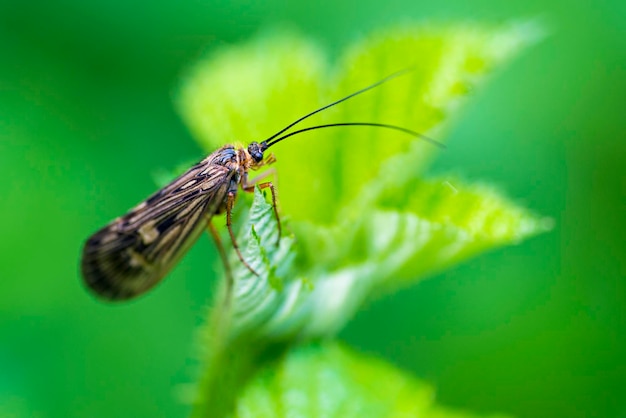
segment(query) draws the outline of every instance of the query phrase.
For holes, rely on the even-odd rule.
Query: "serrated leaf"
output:
[[[268,203],[260,190],[256,189],[253,203],[250,209],[247,221],[242,227],[238,240],[244,244],[242,253],[246,261],[259,275],[254,275],[238,258],[235,254],[231,254],[230,264],[234,267],[234,289],[232,297],[232,308],[230,314],[232,318],[232,335],[252,335],[266,338],[277,331],[272,324],[282,324],[281,317],[291,315],[286,298],[296,297],[300,292],[301,285],[294,267],[296,253],[293,236],[283,236],[278,243],[278,228],[272,206]]]
[[[505,245],[515,244],[531,236],[550,230],[552,226],[552,220],[538,216],[518,206],[504,197],[492,187],[481,184],[467,185],[455,178],[435,179],[392,183],[381,189],[377,183],[370,186],[370,192],[356,208],[372,208],[368,210],[359,209],[357,214],[345,212],[344,217],[348,220],[326,230],[318,227],[303,226],[299,235],[309,235],[312,239],[304,241],[308,263],[312,264],[321,262],[333,269],[338,269],[347,264],[351,270],[360,265],[372,265],[370,269],[360,269],[367,274],[358,280],[360,288],[370,287],[370,295],[379,295],[381,290],[395,289],[444,269],[482,252]],[[323,243],[333,242],[330,246]]]
[[[307,237],[300,242],[300,256],[303,265],[309,265],[308,274],[315,285],[315,290],[307,301],[310,318],[305,321],[300,334],[308,337],[323,336],[334,333],[349,319],[364,301],[409,284],[487,250],[516,243],[526,238],[549,230],[553,222],[549,219],[539,217],[509,201],[492,188],[484,185],[465,185],[458,180],[417,180],[395,188],[387,188],[368,203],[354,205],[359,214],[346,215],[343,222],[327,227],[304,223],[293,224],[298,236]]]
[[[338,344],[327,343],[296,348],[279,361],[262,368],[243,389],[235,408],[234,418],[278,418],[285,417],[316,418],[320,417],[333,418],[389,418],[415,417],[430,418],[470,418],[479,416],[441,407],[435,404],[434,391],[432,387],[384,362],[374,358],[360,355]]]

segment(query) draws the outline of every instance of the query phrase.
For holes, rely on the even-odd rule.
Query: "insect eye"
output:
[[[263,152],[261,148],[258,143],[254,142],[252,142],[248,147],[248,152],[250,155],[257,163],[263,160]]]

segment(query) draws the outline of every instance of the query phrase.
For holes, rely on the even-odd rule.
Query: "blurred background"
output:
[[[275,24],[289,24],[318,41],[333,54],[369,30],[402,21],[465,20],[496,22],[537,16],[547,23],[552,35],[501,70],[472,99],[450,135],[448,150],[440,155],[431,171],[460,173],[469,179],[493,182],[522,204],[556,220],[554,231],[515,246],[492,252],[366,307],[339,336],[358,350],[383,357],[436,385],[439,403],[476,412],[504,412],[520,417],[626,417],[626,238],[626,143],[624,124],[626,105],[626,4],[623,0],[435,1],[390,0],[383,2],[332,1],[283,3],[271,0],[125,2],[118,0],[36,2],[2,0],[0,10],[0,417],[129,417],[184,416],[189,412],[180,395],[196,375],[198,352],[195,335],[210,299],[218,266],[212,242],[203,238],[157,290],[135,302],[114,306],[99,303],[83,290],[77,266],[83,241],[89,234],[155,190],[152,173],[203,156],[173,109],[173,93],[185,68],[213,47],[240,42]]]

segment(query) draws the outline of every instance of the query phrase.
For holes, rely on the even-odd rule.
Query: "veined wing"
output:
[[[99,296],[109,300],[125,300],[140,295],[158,283],[170,270],[196,240],[204,228],[204,220],[215,214],[223,204],[230,184],[236,172],[214,161],[218,158],[227,159],[230,149],[223,148],[215,152],[123,216],[115,220],[91,236],[85,243],[82,260],[82,275],[87,286]],[[219,155],[222,151],[228,155]]]

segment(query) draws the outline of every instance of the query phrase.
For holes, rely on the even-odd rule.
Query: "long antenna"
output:
[[[293,122],[281,130],[262,142],[268,142],[277,137],[295,125],[309,117],[335,105],[336,105],[351,98],[374,88],[392,79],[411,71],[411,69],[405,69],[392,74],[373,84],[359,90],[347,96],[329,104],[309,113]],[[276,143],[277,141],[272,142]]]
[[[384,128],[390,129],[402,132],[424,140],[440,148],[445,149],[445,145],[429,137],[419,133],[399,126],[379,123],[361,122],[348,122],[344,123],[338,123],[319,125],[311,127],[300,129],[282,136],[270,142],[265,142],[265,149],[266,149],[283,140],[294,135],[308,131],[324,128],[344,126],[364,126]]]

